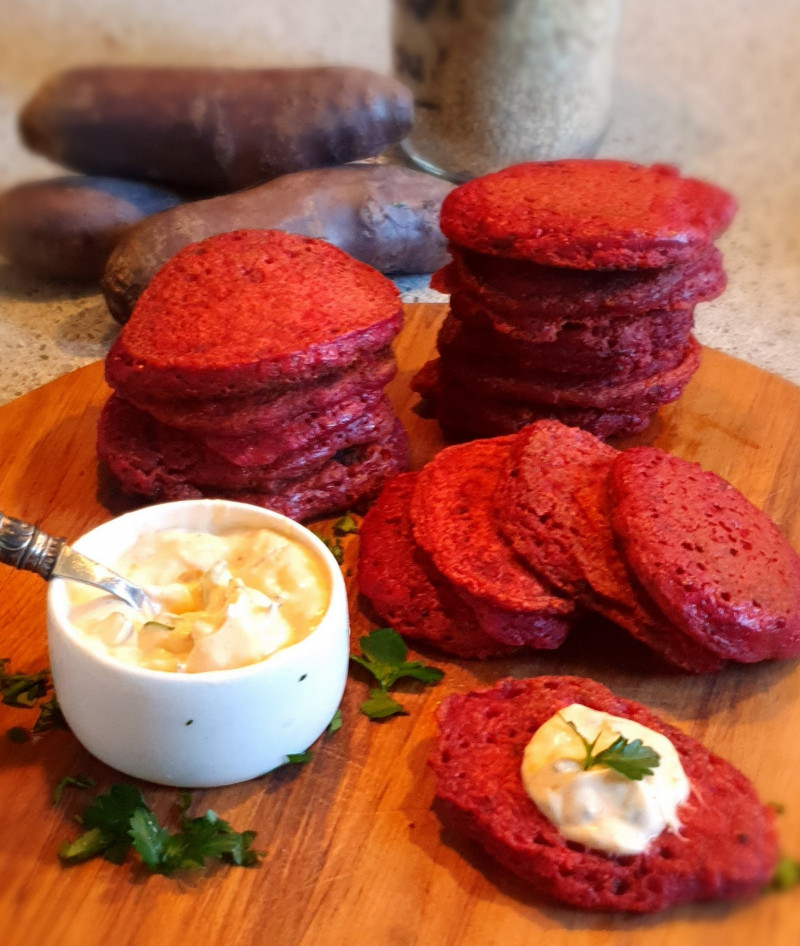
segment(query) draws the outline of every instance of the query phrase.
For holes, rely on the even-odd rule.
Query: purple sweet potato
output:
[[[276,229],[326,240],[384,273],[431,273],[447,259],[447,250],[438,223],[440,204],[453,185],[423,173],[394,166],[362,164],[290,174],[246,191],[182,205],[143,221],[123,237],[109,260],[103,278],[103,289],[111,314],[122,324],[128,319],[136,301],[157,271],[176,253],[189,244],[220,233],[243,229]]]
[[[68,71],[51,78],[26,105],[20,117],[20,133],[28,148],[74,170],[198,189],[206,194],[238,190],[290,172],[344,163],[377,154],[404,137],[412,122],[412,94],[396,80],[364,69],[337,67],[273,69],[154,68],[150,67],[94,67]]]

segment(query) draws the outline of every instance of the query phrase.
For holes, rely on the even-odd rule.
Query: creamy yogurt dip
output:
[[[689,796],[690,784],[672,742],[661,734],[631,720],[596,711],[580,704],[572,704],[553,716],[538,729],[526,747],[521,772],[526,793],[564,837],[588,847],[622,855],[642,853],[665,829],[680,830],[678,808]],[[630,742],[638,739],[661,757],[652,774],[635,781],[607,767],[599,766],[584,770],[586,747],[570,721],[590,744],[597,737],[594,753],[600,752],[621,736]]]
[[[237,668],[260,661],[279,650],[304,638],[319,624],[329,604],[330,588],[322,565],[304,546],[269,529],[220,535],[175,531],[145,534],[111,567],[147,590],[160,609],[154,616],[137,611],[112,597],[69,583],[70,623],[91,648],[125,662],[156,670],[190,673]]]

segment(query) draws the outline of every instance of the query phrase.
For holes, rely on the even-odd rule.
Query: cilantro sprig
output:
[[[644,744],[640,739],[629,740],[619,735],[609,746],[598,752],[594,752],[600,733],[590,744],[573,722],[561,716],[562,720],[575,732],[583,744],[585,751],[585,755],[582,765],[585,771],[597,766],[604,766],[617,772],[630,780],[637,781],[651,775],[660,763],[660,755],[650,747]]]
[[[412,678],[427,684],[441,681],[444,672],[436,668],[427,666],[418,661],[406,661],[408,649],[401,637],[390,627],[374,629],[369,635],[362,636],[359,642],[362,655],[351,655],[351,660],[365,668],[377,681],[379,686],[370,690],[369,698],[360,707],[361,711],[371,719],[380,719],[407,712],[387,691],[401,678]]]
[[[179,830],[174,832],[161,825],[153,811],[149,808],[138,788],[123,783],[111,786],[106,794],[98,796],[86,810],[80,820],[85,830],[75,840],[63,842],[58,852],[63,864],[77,864],[99,855],[113,863],[121,863],[132,847],[147,868],[153,872],[168,875],[179,869],[202,869],[208,860],[216,860],[246,867],[256,866],[262,854],[251,848],[255,835],[254,831],[235,832],[228,823],[209,810],[199,817],[189,818],[186,813],[191,803],[191,796],[185,792],[180,798]]]

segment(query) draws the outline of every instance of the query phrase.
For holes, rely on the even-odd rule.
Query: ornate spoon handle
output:
[[[46,580],[50,579],[58,556],[65,544],[65,539],[51,536],[32,524],[7,516],[0,511],[0,562],[19,569],[28,570],[37,574]]]

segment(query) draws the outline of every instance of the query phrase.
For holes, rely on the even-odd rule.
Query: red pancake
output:
[[[547,591],[517,557],[500,533],[493,502],[495,487],[504,470],[512,438],[498,438],[448,448],[440,453],[420,472],[414,492],[411,512],[415,541],[430,557],[435,568],[461,592],[511,616],[517,624],[527,618],[526,640],[521,640],[519,629],[511,626],[503,629],[501,620],[483,626],[486,632],[495,635],[508,632],[503,642],[536,646],[538,637],[546,647],[553,647],[552,618],[566,615],[573,609],[571,604]]]
[[[589,609],[605,615],[672,664],[693,673],[718,671],[723,663],[717,655],[667,620],[641,590],[616,550],[611,521],[612,507],[606,482],[618,452],[582,430],[567,427],[555,421],[540,421],[525,429],[514,441],[509,457],[508,477],[498,485],[496,500],[502,531],[520,556],[541,578]]]
[[[232,477],[227,487],[194,482],[191,463],[186,464],[183,456],[171,467],[160,449],[153,445],[151,419],[119,399],[112,398],[105,404],[98,426],[98,454],[115,476],[124,492],[159,501],[206,497],[227,498],[266,507],[300,520],[333,514],[375,497],[387,478],[406,469],[408,465],[408,440],[400,420],[394,420],[388,433],[378,441],[359,444],[337,452],[326,462],[316,468],[303,467],[301,473],[284,477],[257,476],[255,484],[249,474]]]
[[[377,614],[405,638],[431,645],[447,653],[464,658],[482,658],[512,653],[514,648],[502,644],[482,631],[473,613],[432,567],[414,541],[410,513],[411,499],[418,474],[411,473],[398,476],[386,483],[377,501],[368,512],[361,525],[358,576],[359,590],[370,601]]]
[[[124,397],[206,398],[272,391],[276,393],[352,365],[362,356],[379,351],[389,343],[402,325],[402,311],[396,287],[386,277],[326,242],[276,231],[247,230],[216,235],[180,250],[153,278],[105,360],[108,384]]]
[[[234,437],[274,429],[293,422],[297,417],[315,411],[324,412],[349,398],[378,391],[392,380],[397,370],[395,358],[389,348],[371,356],[366,356],[348,369],[334,372],[306,385],[293,388],[281,395],[267,394],[208,399],[164,399],[139,393],[128,400],[166,425],[190,432],[215,434]]]
[[[445,823],[477,841],[490,855],[546,895],[580,909],[609,912],[653,913],[681,903],[739,898],[758,894],[771,877],[778,857],[773,811],[761,803],[751,782],[737,769],[638,703],[617,696],[595,681],[571,677],[542,677],[522,680],[504,679],[492,688],[448,697],[436,712],[441,736],[429,760],[436,777],[437,810]],[[690,798],[679,808],[680,834],[666,830],[641,854],[620,857],[567,841],[526,794],[520,774],[521,757],[527,743],[544,722],[573,702],[635,721],[671,739],[692,787]]]
[[[704,250],[729,225],[737,207],[732,197],[716,186],[694,179],[681,177],[675,168],[662,165],[647,167],[614,160],[567,160],[521,164],[464,183],[444,198],[440,225],[446,237],[460,247],[492,256],[526,260],[542,265],[583,269],[655,269],[686,262]]]
[[[745,662],[800,656],[800,558],[774,523],[733,487],[717,475],[656,448],[634,448],[615,458],[611,478],[614,528],[630,568],[665,615],[694,640],[723,657]]]
[[[431,286],[445,293],[465,292],[490,311],[523,310],[528,318],[577,320],[601,317],[606,314],[627,317],[655,310],[693,309],[697,303],[715,298],[724,290],[726,281],[721,254],[714,246],[699,251],[684,263],[656,270],[614,271],[575,270],[558,267],[539,266],[526,260],[516,260],[474,253],[452,244],[450,251],[454,260],[432,277]]]

